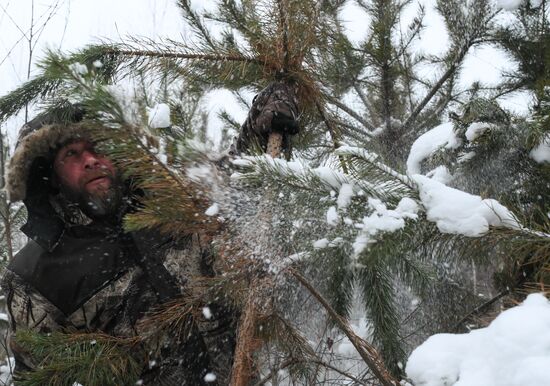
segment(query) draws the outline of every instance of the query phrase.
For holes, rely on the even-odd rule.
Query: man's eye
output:
[[[70,157],[75,155],[78,153],[74,150],[69,150],[65,153],[65,157]]]

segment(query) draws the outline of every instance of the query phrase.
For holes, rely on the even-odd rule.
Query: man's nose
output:
[[[84,166],[85,169],[95,169],[100,167],[101,166],[99,158],[94,152],[86,151],[85,150],[82,154]]]

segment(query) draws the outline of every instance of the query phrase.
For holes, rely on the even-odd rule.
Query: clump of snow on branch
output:
[[[439,182],[422,175],[415,175],[411,178],[417,183],[422,203],[426,210],[428,220],[435,222],[439,230],[444,233],[460,234],[472,237],[480,236],[488,231],[489,226],[503,226],[518,229],[520,225],[514,215],[506,208],[494,199],[485,199],[447,186]]]
[[[212,318],[212,312],[210,308],[208,307],[203,307],[202,309],[202,313],[205,319],[209,319],[208,320]]]
[[[268,155],[261,156],[246,156],[232,161],[233,165],[253,168],[260,173],[263,165],[267,165],[278,170],[278,173],[283,176],[293,175],[301,177],[314,177],[319,179],[327,189],[340,189],[343,183],[352,184],[351,178],[343,173],[326,166],[322,166],[315,168],[310,168],[297,161],[287,161],[277,158],[273,158]],[[231,176],[236,179],[242,177],[240,173],[235,173]]]
[[[413,174],[421,174],[421,162],[431,155],[439,149],[443,148],[450,149],[454,149],[460,146],[461,142],[454,132],[452,123],[444,123],[428,131],[416,139],[411,148],[407,161],[407,172],[412,175]]]
[[[211,372],[208,372],[204,377],[204,381],[208,383],[215,382],[217,378],[215,374]]]
[[[431,178],[432,179],[440,182],[446,185],[452,181],[453,177],[450,173],[447,167],[443,165],[440,165],[426,174],[426,176]]]
[[[340,188],[337,200],[338,209],[343,210],[348,207],[350,203],[354,193],[352,185],[344,182]]]
[[[154,128],[165,128],[171,126],[170,113],[170,108],[166,103],[160,103],[148,109],[148,123],[149,127]]]
[[[388,209],[386,205],[381,201],[373,198],[369,198],[368,202],[373,211],[370,215],[364,217],[362,223],[354,225],[361,229],[357,236],[353,245],[354,255],[357,256],[370,244],[376,242],[376,236],[382,232],[394,232],[405,227],[405,219],[417,219],[418,205],[415,201],[406,197],[400,201],[395,209]]]
[[[484,122],[472,122],[468,127],[465,133],[465,138],[470,142],[476,141],[475,140],[489,129],[491,129],[494,125]]]
[[[497,7],[508,11],[513,11],[519,8],[524,0],[497,0]]]
[[[431,337],[412,352],[406,366],[406,374],[415,386],[431,386],[452,385],[469,386],[490,385],[509,386],[544,385],[550,384],[550,306],[550,302],[541,294],[530,294],[522,304],[501,313],[488,327],[472,331],[467,334],[438,334]]]
[[[329,246],[330,242],[327,238],[324,238],[322,239],[317,240],[313,243],[313,247],[316,249],[323,249]]]
[[[530,157],[539,163],[550,162],[550,138],[547,134],[544,138],[539,145],[532,149],[530,153]]]
[[[215,203],[214,203],[205,211],[205,215],[210,216],[216,216],[219,212],[220,211],[219,204]]]
[[[337,212],[336,207],[332,206],[328,209],[327,214],[327,222],[328,224],[333,226],[337,225],[339,221],[339,217]]]
[[[70,71],[75,75],[77,76],[80,75],[85,75],[88,73],[88,69],[87,66],[81,63],[76,62],[74,63],[73,63],[68,66]]]

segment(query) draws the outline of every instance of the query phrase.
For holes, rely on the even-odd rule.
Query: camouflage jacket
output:
[[[80,239],[77,231],[63,236],[52,253],[47,251],[32,240],[18,253],[5,272],[1,284],[6,295],[11,331],[9,339],[10,348],[16,359],[16,372],[34,369],[37,364],[32,356],[19,346],[15,338],[19,329],[29,329],[43,333],[62,330],[97,331],[120,337],[132,337],[140,334],[140,324],[148,312],[172,296],[177,296],[194,278],[214,275],[208,244],[195,235],[177,244],[149,234],[141,240],[142,235],[135,236],[131,247],[125,246],[126,241],[118,239],[109,233],[98,234],[96,227],[90,237],[90,229],[85,229],[87,236]],[[211,309],[207,319],[203,316],[194,323],[194,335],[186,342],[177,343],[170,331],[151,341],[143,348],[151,355],[142,375],[145,385],[199,385],[204,383],[204,376],[208,373],[216,374],[216,381],[207,384],[223,385],[228,383],[232,364],[236,318],[227,310],[216,304],[205,304]],[[150,260],[159,258],[160,267],[146,266],[127,257],[132,252]],[[164,287],[150,277],[154,274],[169,274],[171,278],[161,277],[160,282],[172,281],[177,288]],[[175,346],[166,349],[166,344]],[[157,350],[162,344],[163,350]]]

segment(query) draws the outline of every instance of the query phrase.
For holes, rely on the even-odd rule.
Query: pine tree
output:
[[[60,109],[75,98],[87,108],[86,121],[96,129],[102,147],[145,192],[142,210],[125,218],[128,230],[155,226],[180,238],[192,232],[222,236],[219,253],[226,265],[226,277],[206,288],[213,298],[221,292],[243,313],[238,337],[244,351],[261,353],[261,343],[277,359],[264,361],[266,367],[288,362],[293,376],[313,382],[320,376],[319,362],[332,366],[323,348],[313,352],[301,333],[307,326],[292,321],[300,312],[283,300],[306,298],[312,293],[327,311],[333,323],[348,337],[372,372],[385,385],[395,381],[385,368],[399,376],[405,350],[398,298],[401,286],[426,299],[449,245],[471,245],[471,240],[455,237],[447,241],[427,219],[422,209],[411,210],[419,201],[417,185],[402,173],[406,154],[394,150],[408,148],[418,135],[441,120],[443,112],[453,103],[468,102],[456,120],[460,136],[474,121],[495,122],[500,129],[487,131],[488,142],[467,143],[464,152],[475,146],[479,157],[490,158],[489,152],[520,132],[492,101],[477,99],[463,100],[465,93],[456,86],[459,69],[470,48],[489,39],[494,13],[486,0],[472,0],[467,8],[459,1],[441,1],[437,4],[451,37],[451,48],[440,58],[415,57],[410,44],[422,33],[422,7],[406,34],[397,38],[399,19],[408,1],[359,1],[371,19],[370,35],[356,47],[344,35],[338,13],[345,2],[278,0],[260,4],[249,1],[222,1],[214,14],[198,14],[186,0],[177,2],[195,33],[194,42],[134,40],[88,47],[67,57],[51,52],[43,62],[41,74],[0,100],[0,119],[4,119],[33,101],[47,101],[49,110]],[[201,124],[198,103],[201,94],[213,87],[224,87],[237,92],[244,87],[258,90],[274,80],[289,82],[297,86],[303,131],[294,145],[294,153],[311,161],[303,166],[262,157],[244,162],[247,200],[270,190],[258,213],[243,216],[226,229],[204,214],[214,197],[203,193],[209,189],[184,175],[185,168],[208,158],[187,142]],[[163,95],[154,101],[143,94],[133,110],[123,104],[106,85],[126,77],[142,77],[146,74],[165,86]],[[374,347],[357,337],[346,323],[357,291],[372,329],[373,341],[382,353],[383,363]],[[154,102],[171,103],[172,128],[151,128],[145,110]],[[169,323],[201,307],[199,298],[194,304],[180,303],[164,309],[159,318]],[[369,218],[376,219],[391,212],[393,227],[370,233],[353,227]],[[464,187],[475,187],[475,165],[449,160],[449,165],[462,173]],[[435,79],[421,79],[414,70],[428,60],[442,64],[442,73]],[[250,259],[258,252],[242,236],[242,225],[260,239],[269,236],[259,260]],[[237,352],[236,369],[241,370],[240,383],[249,379],[250,360]],[[498,230],[486,237],[490,240],[501,240],[512,232],[517,242],[534,234]],[[227,25],[220,39],[213,36],[207,28],[207,19]],[[339,99],[348,93],[358,96],[363,106],[354,111]],[[167,85],[183,79],[188,89],[170,94]],[[507,199],[495,183],[490,196]],[[544,246],[545,230],[540,233],[533,246]],[[457,249],[453,253],[458,260],[472,257]],[[319,303],[307,301],[307,311]],[[224,115],[226,121],[236,126],[230,116]],[[84,64],[86,71],[74,71]],[[330,172],[324,165],[335,165]],[[341,146],[345,142],[359,147]]]
[[[444,164],[454,177],[451,183],[461,189],[487,197],[493,197],[506,204],[521,220],[527,229],[516,231],[494,229],[480,239],[451,237],[431,243],[439,253],[446,253],[479,262],[499,262],[491,268],[497,291],[492,298],[475,301],[471,307],[471,311],[458,322],[456,328],[461,329],[464,325],[489,314],[494,310],[494,304],[504,297],[505,301],[521,298],[527,292],[547,287],[548,254],[546,249],[548,232],[548,165],[533,155],[537,148],[545,146],[547,135],[547,88],[548,76],[546,66],[548,26],[547,2],[543,1],[538,7],[527,1],[513,13],[514,20],[507,25],[495,29],[490,40],[504,49],[517,65],[517,70],[506,75],[505,81],[491,93],[484,93],[480,90],[474,91],[466,103],[452,115],[454,131],[463,145],[451,150],[442,150],[435,153],[425,165],[427,171]],[[498,98],[518,90],[530,92],[534,100],[526,117],[511,113],[499,105]]]

